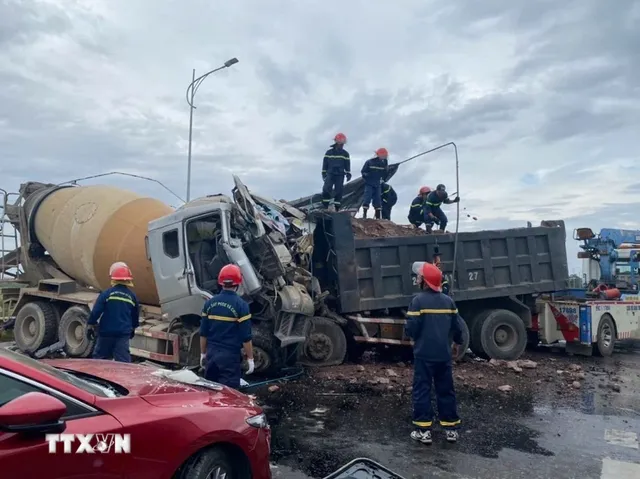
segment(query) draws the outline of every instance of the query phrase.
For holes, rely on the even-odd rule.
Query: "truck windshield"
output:
[[[0,348],[0,357],[6,358],[12,361],[37,370],[55,377],[60,380],[71,384],[76,387],[94,395],[102,397],[115,397],[114,393],[110,391],[103,385],[86,380],[73,375],[63,370],[54,367],[50,365],[33,359],[27,356],[13,352],[7,349]]]

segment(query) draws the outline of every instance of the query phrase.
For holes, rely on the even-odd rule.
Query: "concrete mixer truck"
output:
[[[63,186],[31,182],[22,185],[18,198],[13,204],[5,204],[5,216],[20,234],[20,246],[6,256],[20,259],[19,280],[29,285],[20,289],[13,313],[15,341],[21,350],[31,354],[58,343],[70,357],[88,357],[94,345],[85,335],[85,325],[92,306],[100,291],[109,286],[108,268],[116,261],[125,261],[134,273],[135,290],[142,304],[141,322],[131,343],[131,351],[134,356],[177,366],[198,366],[199,360],[198,331],[203,303],[217,290],[217,274],[221,267],[231,262],[241,267],[244,280],[240,293],[250,302],[253,316],[254,344],[257,371],[277,370],[291,357],[317,364],[338,364],[344,359],[346,343],[340,324],[341,319],[326,308],[317,280],[292,257],[296,242],[304,240],[305,234],[289,234],[295,223],[272,222],[236,176],[233,197],[218,195],[197,199],[175,210],[160,201],[110,186]],[[325,335],[341,335],[336,341],[345,348],[324,348],[322,341],[309,341],[307,336],[313,324]],[[288,206],[288,212],[303,218],[304,214]]]

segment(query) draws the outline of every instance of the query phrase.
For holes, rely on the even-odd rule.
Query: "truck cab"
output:
[[[150,222],[146,240],[147,256],[151,263],[163,315],[180,329],[190,331],[189,350],[194,348],[193,335],[197,333],[204,303],[218,291],[217,275],[223,266],[232,263],[241,267],[243,282],[238,292],[250,305],[254,321],[254,343],[257,371],[277,368],[282,362],[282,349],[304,342],[316,308],[310,292],[313,286],[312,276],[307,283],[295,274],[297,269],[280,228],[270,228],[270,218],[263,218],[263,213],[239,179],[235,177],[234,199],[224,195],[214,195],[197,199],[184,205],[171,214]],[[197,357],[192,350],[187,357]]]

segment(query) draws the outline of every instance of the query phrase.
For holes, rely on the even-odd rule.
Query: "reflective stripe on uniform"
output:
[[[350,160],[350,157],[339,155],[325,155],[324,159],[335,159]]]
[[[436,203],[426,202],[427,205],[437,207],[441,206],[442,202],[438,203]]]
[[[125,298],[117,296],[109,296],[107,299],[107,301],[113,300],[122,301],[130,304],[133,306],[135,306],[135,302],[128,298]]]
[[[422,314],[457,314],[459,310],[455,309],[422,309],[418,311],[408,311],[407,314],[409,316],[419,316]]]
[[[228,322],[243,322],[251,318],[251,314],[239,318],[231,317],[220,316],[218,315],[207,315],[207,318],[213,320],[223,321]]]
[[[413,421],[413,424],[417,426],[418,427],[427,428],[432,426],[432,421]]]
[[[423,205],[421,204],[413,204],[412,203],[411,208],[422,208]]]
[[[461,420],[451,421],[442,421],[441,419],[440,424],[441,426],[446,427],[450,427],[458,425],[461,423]]]

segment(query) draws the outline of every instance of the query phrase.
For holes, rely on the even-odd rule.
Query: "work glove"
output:
[[[201,354],[200,357],[200,366],[203,368],[207,367],[206,366],[206,354]]]
[[[457,197],[453,200],[454,203],[458,203],[460,202],[460,198],[459,196]]]
[[[248,375],[252,374],[253,373],[255,368],[255,364],[254,359],[249,359],[247,360],[248,368],[245,374]]]
[[[91,325],[87,325],[85,332],[85,334],[88,340],[91,341],[95,340],[96,336],[95,326]]]
[[[346,176],[347,182],[351,181],[352,177],[352,174],[351,173],[347,173]]]

